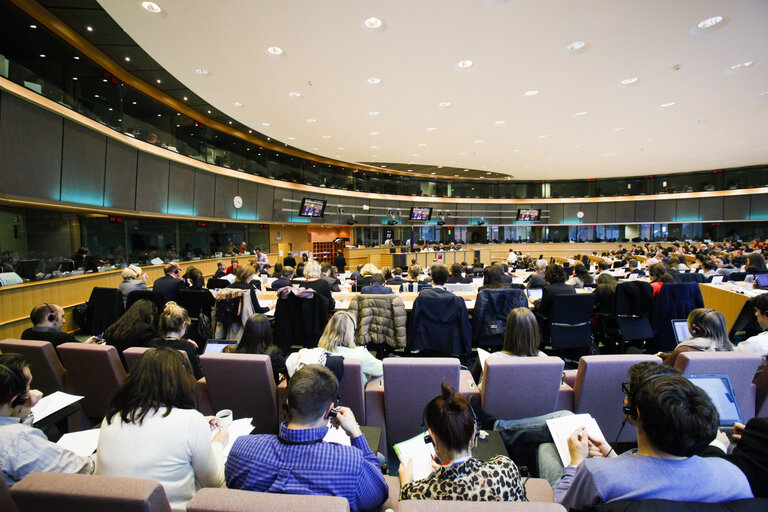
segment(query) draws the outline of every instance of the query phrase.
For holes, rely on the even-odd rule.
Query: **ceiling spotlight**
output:
[[[576,214],[577,218],[582,219],[584,216],[584,212],[582,211],[578,211]]]
[[[284,55],[284,52],[282,48],[275,46],[271,46],[267,48],[266,49],[266,53],[271,56],[274,57],[279,57]]]
[[[86,30],[89,32],[92,32],[93,31],[93,27],[91,26],[86,26]]]
[[[583,112],[578,112],[573,115],[574,118],[581,118],[586,116],[590,113],[586,111],[581,111]]]
[[[676,102],[668,102],[659,105],[659,108],[667,108],[674,107],[676,104]]]
[[[505,125],[507,121],[505,120],[497,120],[492,123],[495,126],[500,126]]]
[[[29,26],[30,27],[28,28],[35,29],[38,27],[34,24],[30,24]]]
[[[437,128],[435,127],[429,127],[425,130],[427,130],[427,132],[433,132],[437,131]]]
[[[705,19],[701,21],[695,26],[691,29],[691,33],[695,35],[707,33],[720,28],[724,26],[727,22],[728,18],[718,15]]]
[[[131,61],[130,57],[126,56],[125,59],[126,62],[130,62]]]
[[[419,143],[418,146],[421,147],[425,147],[428,145],[425,143]]]
[[[78,56],[74,56],[74,60],[78,60],[81,58]]]
[[[469,71],[473,69],[474,69],[474,62],[471,60],[466,59],[468,60],[463,60],[459,61],[456,65],[456,69],[459,71]]]
[[[528,90],[523,93],[523,95],[527,97],[531,97],[535,96],[539,94],[539,91],[537,90]]]
[[[483,139],[476,139],[473,141],[475,144],[479,144],[484,142]]]
[[[267,122],[263,122],[262,125],[263,126],[267,127],[271,126],[271,124]]]
[[[375,136],[379,135],[379,132],[373,131],[368,133],[370,134],[368,135]]]
[[[381,148],[380,147],[376,145],[372,145],[371,144],[370,149],[376,150]]]
[[[233,101],[233,104],[234,106],[239,108],[244,106],[243,103],[235,101],[234,103]]]
[[[583,53],[589,49],[589,44],[583,41],[573,41],[565,46],[563,49],[563,55],[574,55],[578,54]]]
[[[289,91],[288,96],[295,99],[300,98],[302,97],[301,93],[297,92],[290,92]]]
[[[161,84],[161,79],[158,79],[155,81],[159,84]]]
[[[331,137],[331,135],[323,135],[322,138],[325,139],[330,139]]]
[[[437,105],[441,108],[447,108],[451,106],[452,104],[449,102],[441,102]]]
[[[46,56],[45,54],[41,54],[39,55],[41,58],[45,58]]]
[[[186,96],[184,96],[183,99],[184,101],[188,101],[188,97]]]
[[[380,114],[380,112],[376,111],[369,111],[369,115],[373,117],[379,116]]]
[[[366,19],[362,23],[362,28],[367,31],[373,33],[381,32],[385,30],[386,26],[384,22],[380,19],[376,17],[371,17]]]
[[[549,137],[549,134],[542,134],[538,136],[538,139],[545,139]]]
[[[623,126],[619,127],[617,127],[613,129],[613,132],[617,132],[616,133],[627,130],[627,127]]]
[[[144,9],[150,13],[154,14],[158,14],[162,12],[162,8],[157,4],[154,2],[148,1],[144,1],[140,3],[142,4],[141,5]]]
[[[204,68],[200,67],[193,68],[195,69],[193,70],[198,74],[205,76],[209,75],[209,71]]]
[[[748,69],[757,65],[757,62],[753,61],[745,61],[745,62],[737,64],[731,66],[726,70],[726,74],[733,74],[742,72]]]
[[[316,123],[317,121],[317,119],[311,118],[307,118],[306,122],[309,123]]]
[[[623,79],[619,82],[619,86],[624,87],[636,84],[638,82],[638,78],[636,77],[631,77]]]
[[[377,85],[381,83],[381,78],[377,77],[369,77],[367,80],[367,84],[370,85]]]
[[[703,20],[697,24],[697,28],[705,29],[710,28],[717,25],[725,19],[721,16],[715,16],[710,18]]]

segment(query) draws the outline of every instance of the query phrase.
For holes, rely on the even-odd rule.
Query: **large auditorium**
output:
[[[764,0],[575,1],[459,0],[375,1],[0,0],[0,473],[0,508],[11,512],[115,510],[153,512],[316,510],[403,512],[440,510],[745,511],[768,509],[768,112],[768,5]]]

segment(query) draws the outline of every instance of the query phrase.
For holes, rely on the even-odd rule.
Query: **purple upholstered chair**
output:
[[[30,369],[33,376],[33,387],[48,395],[58,391],[66,391],[66,370],[63,366],[52,344],[46,341],[7,339],[0,341],[0,350],[4,353],[18,353],[27,357],[30,361]]]
[[[321,510],[331,512],[350,512],[349,504],[345,498],[333,496],[277,494],[219,488],[202,488],[187,505],[187,512],[293,512],[299,510]]]
[[[594,417],[607,440],[611,442],[617,438],[624,416],[622,409],[625,396],[621,388],[621,383],[629,380],[627,370],[636,363],[648,361],[661,363],[661,359],[656,356],[643,354],[633,355],[626,354],[622,355],[606,355],[584,356],[580,359],[573,393],[573,412],[577,414],[588,413]],[[636,440],[636,430],[627,422],[618,440],[620,442],[631,442]]]
[[[763,371],[755,383],[756,385],[756,410],[755,417],[768,417],[768,371]]]
[[[756,385],[751,383],[762,358],[757,354],[746,352],[712,352],[686,351],[679,354],[674,366],[686,374],[728,374],[734,389],[739,406],[745,422],[754,417],[756,408]]]
[[[487,360],[483,374],[482,393],[482,408],[490,414],[498,418],[515,419],[537,416],[555,411],[558,395],[560,391],[564,361],[558,357],[491,357]]]
[[[130,478],[60,473],[33,473],[14,485],[11,489],[10,493],[20,512],[54,511],[59,512],[82,512],[90,510],[108,510],[112,512],[171,512],[170,506],[165,492],[161,484],[156,481]]]
[[[231,409],[235,419],[252,416],[255,433],[277,434],[278,430],[278,422],[275,386],[270,358],[265,355],[233,353],[212,353],[202,355],[200,359],[212,405],[214,410]]]

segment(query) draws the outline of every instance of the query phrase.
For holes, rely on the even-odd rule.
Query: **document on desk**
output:
[[[96,451],[99,439],[100,429],[90,429],[82,431],[64,434],[57,442],[58,445],[73,452],[79,456],[86,457],[92,454]]]
[[[276,301],[268,300],[263,300],[258,303],[262,307],[268,307],[276,303],[274,302]],[[275,314],[276,308],[275,308],[268,310],[264,315],[268,317],[273,317]]]
[[[250,434],[254,428],[252,424],[253,418],[240,418],[242,419],[235,420],[228,426],[229,434],[229,442],[224,448],[224,457],[227,457],[236,439],[242,436]],[[211,439],[216,434],[217,430],[212,430],[211,435]]]
[[[410,439],[394,445],[393,447],[401,463],[406,464],[410,458],[412,462],[412,474],[414,482],[428,477],[433,473],[432,462],[436,455],[433,443],[427,443],[424,439],[428,432],[424,432]]]
[[[70,405],[79,401],[85,397],[57,391],[50,395],[42,397],[34,407],[30,408],[34,418],[34,422],[38,422],[47,417]]]
[[[342,428],[336,428],[330,425],[330,420],[328,424],[329,429],[327,433],[323,439],[324,442],[331,442],[348,446],[351,446],[351,439]]]
[[[568,439],[579,427],[584,427],[588,435],[595,439],[606,440],[595,419],[589,414],[577,414],[546,420],[549,429],[556,446],[559,455],[564,466],[569,465],[571,460],[570,453],[568,447]]]

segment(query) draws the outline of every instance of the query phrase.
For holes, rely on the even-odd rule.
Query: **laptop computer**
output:
[[[543,289],[539,288],[530,288],[525,291],[531,300],[540,300],[542,297],[543,293]]]
[[[204,352],[205,354],[214,353],[221,353],[226,346],[233,345],[237,345],[237,341],[233,340],[208,340]]]
[[[768,289],[768,274],[755,274],[755,281],[757,285],[760,289]]]
[[[707,393],[718,411],[720,418],[720,427],[732,427],[736,422],[743,423],[743,418],[737,401],[735,395],[730,378],[727,374],[687,374],[682,376],[684,377]]]
[[[671,319],[672,326],[676,341],[676,345],[687,339],[691,337],[691,334],[688,328],[687,321],[686,319]]]

